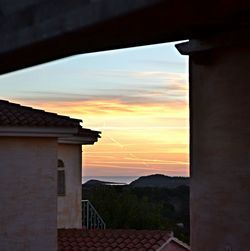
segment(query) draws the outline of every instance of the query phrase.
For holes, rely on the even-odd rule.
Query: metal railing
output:
[[[87,229],[105,229],[106,227],[106,225],[104,221],[89,200],[82,200],[82,225]]]

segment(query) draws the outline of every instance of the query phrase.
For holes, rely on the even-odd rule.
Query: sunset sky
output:
[[[187,58],[178,54],[172,43],[80,55],[72,57],[9,74],[0,77],[0,88],[1,98],[14,102],[66,115],[83,120],[83,126],[89,128],[102,131],[102,138],[93,146],[84,146],[83,151],[84,162],[83,175],[88,176],[137,176],[158,173],[169,175],[189,176],[188,141],[188,87]]]

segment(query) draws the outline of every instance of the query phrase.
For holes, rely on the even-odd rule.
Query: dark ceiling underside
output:
[[[228,0],[219,0],[214,3],[210,1],[206,3],[202,1],[173,0],[171,1],[160,1],[156,4],[118,17],[110,18],[109,20],[97,22],[92,25],[77,28],[66,32],[62,29],[54,35],[43,39],[43,34],[40,34],[41,38],[34,42],[28,43],[24,46],[0,51],[0,72],[1,74],[65,57],[77,54],[106,50],[137,46],[167,42],[207,36],[228,30],[239,28],[237,27],[249,26],[249,4],[242,1],[237,2]]]

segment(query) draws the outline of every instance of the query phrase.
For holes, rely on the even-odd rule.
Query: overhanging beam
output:
[[[221,31],[247,25],[249,24],[249,5],[247,1],[220,0],[207,2],[195,0],[150,0],[90,0],[22,0],[0,0],[0,35],[1,39],[0,54],[0,73],[5,73],[57,59],[77,54],[151,44],[187,39],[204,36]]]

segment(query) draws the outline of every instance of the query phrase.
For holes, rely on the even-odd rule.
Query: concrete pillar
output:
[[[242,39],[247,33],[241,33],[241,37],[234,33],[230,33],[201,41],[193,41],[177,46],[180,52],[190,55],[190,139],[191,181],[191,245],[192,251],[250,251],[250,246],[250,119],[250,44],[248,38]]]

